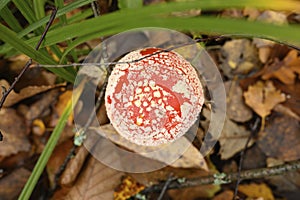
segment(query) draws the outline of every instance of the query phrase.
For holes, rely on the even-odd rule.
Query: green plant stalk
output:
[[[75,9],[90,3],[94,1],[95,0],[77,0],[58,10],[56,17],[62,16],[63,15]],[[17,34],[18,37],[21,38],[33,31],[44,25],[49,22],[50,16],[47,16],[31,24],[26,28]],[[0,54],[4,54],[10,51],[11,51],[12,47],[9,45],[5,44],[0,47]],[[3,1],[0,1],[0,5],[2,2]],[[42,28],[41,31],[43,31]]]
[[[73,107],[77,102],[83,90],[84,86],[83,82],[82,84],[77,87],[73,92],[74,92],[73,98],[70,99],[61,116],[46,145],[35,166],[32,173],[22,191],[18,199],[21,200],[26,200],[30,198],[31,194],[35,187],[37,182],[43,171],[56,145],[60,136],[60,135],[64,128],[73,109]]]
[[[25,54],[34,60],[40,63],[45,63],[53,65],[57,64],[49,55],[39,51],[37,51],[32,47],[27,44],[21,39],[16,36],[16,33],[4,26],[5,25],[0,24],[0,36],[1,40],[9,44],[16,49]],[[62,68],[46,68],[61,77],[70,82],[74,82],[75,78],[75,74],[69,73],[66,69]]]
[[[3,18],[5,22],[10,26],[13,31],[18,32],[22,30],[23,30],[23,29],[16,18],[15,17],[11,11],[6,5],[5,7],[3,7],[0,13],[1,18]]]
[[[93,33],[99,33],[95,37],[105,36],[112,32],[116,33],[133,28],[145,27],[149,26],[158,27],[173,28],[181,30],[192,30],[199,31],[203,33],[213,33],[244,34],[256,36],[265,36],[283,41],[292,42],[299,42],[300,40],[299,36],[300,28],[299,26],[275,26],[275,25],[243,20],[231,19],[208,17],[204,16],[188,18],[181,18],[166,14],[171,10],[166,4],[161,6],[156,6],[156,10],[152,9],[155,7],[144,7],[139,10],[119,12],[105,15],[100,18],[89,19],[79,23],[73,24],[50,31],[47,35],[44,45],[49,45],[69,39],[79,37]],[[185,10],[196,6],[198,2],[192,2],[185,4],[178,3],[169,5],[176,10]],[[38,39],[34,38],[27,41],[30,45]],[[214,6],[211,2],[211,6],[206,5],[207,8],[215,7],[219,8],[219,6]],[[111,29],[107,28],[112,22],[114,25]],[[211,1],[214,2],[221,2],[219,1]],[[260,6],[264,7],[264,4]],[[259,2],[257,7],[259,7]]]
[[[44,11],[45,7],[44,9],[45,5],[45,0],[33,0],[33,8],[35,15],[36,19],[38,19],[38,20],[44,17],[45,17],[45,9]]]
[[[68,23],[68,21],[66,16],[65,14],[59,17],[60,21],[60,25],[63,26],[67,25]],[[57,8],[60,8],[64,7],[64,1],[62,0],[55,0],[55,4]],[[77,56],[75,52],[75,51],[72,50],[71,53],[71,55],[74,61],[77,62],[78,62]],[[64,56],[63,59],[61,54],[60,56],[60,63],[64,63],[68,62],[64,59]],[[69,46],[71,42],[71,40],[66,40],[67,45]]]
[[[1,0],[0,3],[0,11],[2,11],[2,9],[12,0]]]

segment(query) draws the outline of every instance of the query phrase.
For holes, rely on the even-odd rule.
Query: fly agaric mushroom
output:
[[[173,141],[186,133],[196,120],[204,102],[204,98],[202,86],[196,71],[189,62],[176,52],[171,51],[167,52],[157,48],[147,48],[134,51],[129,53],[118,61],[122,63],[115,66],[108,80],[105,97],[105,103],[108,116],[112,124],[119,134],[135,144],[149,146],[155,146]],[[138,60],[135,62],[131,61]]]

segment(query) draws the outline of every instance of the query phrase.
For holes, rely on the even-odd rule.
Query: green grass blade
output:
[[[11,11],[7,6],[4,6],[1,11],[0,14],[1,18],[4,19],[4,20],[9,26],[13,31],[18,32],[22,30],[23,30],[23,29],[16,18],[15,17]]]
[[[14,32],[8,28],[1,24],[0,25],[0,39],[4,42],[9,44],[16,49],[21,52],[32,58],[32,59],[42,63],[56,64],[55,61],[54,61],[48,56],[35,50],[32,46],[30,46],[27,44],[21,39],[17,37],[15,32]]]
[[[34,168],[32,173],[22,191],[19,197],[20,200],[25,200],[29,199],[33,190],[49,159],[56,145],[61,133],[63,130],[65,126],[72,111],[73,105],[75,105],[77,102],[82,92],[83,88],[83,83],[81,87],[80,85],[74,92],[73,99],[70,99],[60,118],[47,143]]]
[[[0,3],[0,10],[2,13],[2,9],[12,0],[1,0]]]
[[[77,8],[81,7],[90,3],[94,1],[95,0],[78,0],[73,2],[58,10],[56,17],[59,17]],[[49,21],[50,17],[51,16],[47,16],[31,24],[26,28],[17,34],[17,35],[19,38],[23,37],[29,33],[35,30],[44,25]],[[6,53],[11,51],[12,47],[8,45],[4,44],[6,45],[2,45],[0,49],[0,54],[6,54]]]
[[[33,9],[29,6],[28,1],[24,0],[13,0],[13,2],[15,5],[26,19],[30,24],[35,22],[36,20],[36,18],[34,14]]]
[[[40,63],[46,64],[50,64],[54,65],[57,64],[49,55],[35,50],[35,49],[27,44],[21,39],[17,37],[15,32],[14,32],[8,28],[1,24],[0,25],[0,37],[2,41],[11,45],[12,47],[25,54],[34,60]],[[75,75],[67,71],[66,69],[62,68],[49,68],[49,70],[60,76],[66,80],[72,83],[75,79]]]
[[[33,8],[35,15],[36,19],[40,19],[44,17],[45,17],[45,0],[33,0]]]
[[[278,40],[293,42],[299,42],[299,27],[295,26],[278,26],[256,22],[252,22],[244,20],[239,20],[207,17],[203,16],[191,18],[181,18],[169,15],[170,11],[177,11],[195,8],[210,9],[215,9],[231,7],[240,7],[249,5],[254,6],[255,3],[257,8],[264,8],[267,6],[265,2],[269,2],[269,8],[278,9],[284,1],[279,0],[273,1],[270,5],[270,1],[261,1],[255,0],[251,1],[235,0],[228,1],[218,0],[212,1],[202,1],[179,3],[174,3],[151,6],[138,9],[128,10],[117,12],[100,17],[91,19],[78,23],[59,28],[48,33],[45,45],[49,45],[67,40],[73,38],[91,34],[97,32],[99,33],[97,37],[113,32],[106,27],[113,22],[116,26],[112,27],[115,33],[133,28],[149,26],[153,26],[171,28],[182,30],[194,30],[207,33],[212,33],[212,30],[217,30],[213,33],[247,33],[240,27],[246,27],[248,35],[259,36],[264,36],[278,38]],[[287,1],[287,5],[281,7],[284,9],[291,9],[292,1]],[[37,38],[29,40],[29,44],[36,42]],[[247,28],[248,25],[251,29]]]
[[[143,0],[120,0],[122,1],[118,1],[118,5],[119,9],[128,9],[137,8],[141,8],[143,5]]]
[[[77,8],[81,7],[90,3],[94,1],[95,0],[77,0],[58,10],[56,17],[59,17]],[[20,32],[18,34],[19,37],[22,37],[33,31],[39,27],[44,25],[48,22],[50,17],[48,16],[45,17],[38,21],[29,25],[27,28]]]
[[[255,22],[238,19],[218,18],[201,16],[193,18],[186,18],[168,17],[164,18],[158,17],[151,17],[148,15],[140,16],[138,21],[135,15],[130,16],[124,15],[111,15],[108,17],[105,16],[84,21],[79,23],[66,26],[49,32],[43,45],[50,45],[73,38],[95,33],[95,37],[105,36],[114,33],[134,28],[147,27],[162,27],[180,30],[192,30],[210,34],[225,34],[223,33],[232,34],[246,34],[255,37],[265,37],[274,39],[285,42],[295,42],[300,43],[300,27],[295,25],[278,26],[259,22]],[[37,41],[37,38],[27,40],[31,45]],[[110,26],[113,21],[114,27]]]

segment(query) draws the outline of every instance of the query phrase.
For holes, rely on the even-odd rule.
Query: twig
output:
[[[26,63],[25,65],[17,77],[16,76],[14,81],[8,89],[7,89],[3,86],[1,86],[3,90],[3,94],[1,99],[0,102],[0,109],[2,108],[5,101],[11,91],[12,91],[16,84],[24,74],[29,67],[31,66],[32,62],[32,58],[30,58]],[[38,50],[40,47],[49,29],[55,18],[57,11],[58,10],[54,7],[52,7],[52,12],[50,17],[49,22],[46,26],[36,46],[35,45],[35,50]],[[3,139],[3,136],[0,130],[0,141],[4,140]]]
[[[298,161],[293,161],[288,163],[272,167],[266,168],[254,169],[243,171],[239,173],[237,172],[232,173],[224,174],[223,178],[224,182],[220,184],[226,184],[235,181],[239,178],[241,180],[245,180],[263,178],[267,176],[269,177],[270,176],[281,175],[287,172],[290,172],[295,171],[300,169],[300,160],[296,160]],[[167,189],[178,189],[198,186],[203,185],[214,184],[216,181],[216,177],[219,177],[218,174],[190,179],[185,179],[185,181],[178,181],[178,179],[174,180],[171,181]],[[163,188],[165,186],[165,182],[154,185],[147,188],[140,193],[145,194],[147,194],[155,192],[160,192]]]
[[[248,138],[245,145],[243,150],[240,153],[240,157],[238,170],[238,174],[235,188],[233,200],[237,199],[238,189],[239,185],[241,181],[241,175],[240,175],[242,170],[243,160],[244,162],[245,153],[248,147],[248,145],[252,138],[254,134],[253,134],[257,129],[259,122],[259,118],[257,118],[254,123],[253,127],[251,129],[251,133]]]
[[[165,182],[164,187],[163,187],[159,196],[157,199],[158,200],[162,200],[167,189],[172,180],[172,173],[171,173],[168,178]]]

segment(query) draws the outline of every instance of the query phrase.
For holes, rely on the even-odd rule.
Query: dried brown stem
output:
[[[248,147],[248,145],[252,138],[254,134],[254,133],[257,129],[259,123],[259,119],[258,117],[254,123],[253,127],[251,129],[251,133],[248,138],[243,150],[240,153],[240,157],[238,170],[238,174],[235,188],[234,195],[233,199],[237,199],[238,189],[239,185],[241,181],[241,177],[240,174],[242,170],[243,161],[245,156],[245,153]]]
[[[17,83],[24,74],[29,67],[30,67],[32,63],[32,59],[30,58],[26,63],[25,65],[17,77],[16,76],[14,81],[8,89],[2,87],[3,89],[3,93],[2,97],[0,101],[0,109],[2,108],[4,103],[6,99]],[[40,47],[49,29],[55,18],[57,11],[57,9],[56,8],[52,8],[52,12],[50,17],[49,22],[46,26],[43,33],[42,34],[36,46],[35,45],[35,50],[38,50]],[[0,141],[4,140],[3,139],[3,136],[0,130]]]
[[[254,169],[243,171],[239,173],[237,172],[225,174],[223,175],[221,180],[215,177],[220,177],[218,176],[220,175],[216,174],[209,176],[201,177],[190,179],[186,179],[183,183],[182,181],[178,181],[178,179],[174,180],[171,181],[167,189],[176,189],[192,187],[203,185],[213,184],[222,182],[224,182],[220,184],[225,184],[230,183],[237,180],[239,178],[242,180],[256,179],[261,178],[278,175],[281,175],[285,173],[295,171],[300,169],[300,160],[296,160],[298,161],[293,161],[288,163],[272,167],[256,169]],[[144,194],[147,194],[155,192],[159,192],[164,188],[165,184],[164,182],[160,183],[149,187],[140,193]]]

